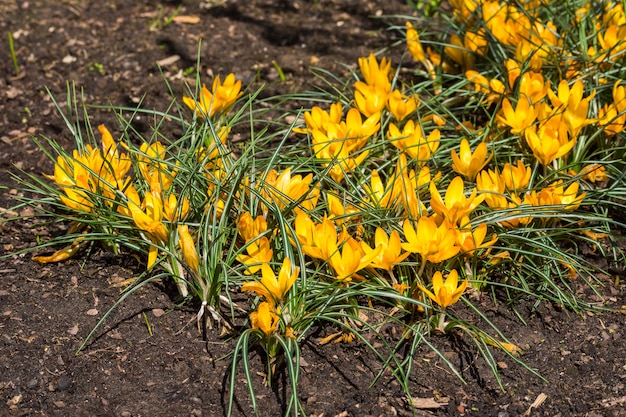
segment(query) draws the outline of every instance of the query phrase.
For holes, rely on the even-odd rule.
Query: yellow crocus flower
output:
[[[521,75],[519,79],[519,97],[526,97],[532,105],[533,105],[541,100],[547,95],[550,88],[550,83],[545,81],[543,76],[540,72],[528,71]]]
[[[563,132],[559,123],[556,117],[552,117],[555,121],[542,124],[537,132],[535,126],[525,130],[524,134],[527,142],[535,157],[541,164],[545,166],[549,164],[554,160],[563,156],[569,152],[575,144],[575,139],[567,141],[567,132]]]
[[[89,212],[93,211],[94,204],[84,191],[83,191],[69,187],[65,187],[63,190],[65,194],[59,196],[60,200],[68,207],[74,209]]]
[[[262,331],[266,338],[271,336],[277,328],[280,319],[271,305],[267,302],[263,302],[258,305],[257,311],[251,313],[250,316],[251,328]]]
[[[244,273],[247,275],[253,274],[261,270],[263,264],[270,262],[273,255],[273,251],[270,247],[270,240],[264,236],[256,240],[249,242],[245,247],[247,254],[239,254],[236,259],[245,265],[247,269]]]
[[[474,88],[476,92],[480,92],[487,93],[489,92],[489,79],[474,69],[465,71],[465,76],[467,80],[474,84]]]
[[[484,199],[488,206],[494,209],[499,209],[506,208],[508,204],[506,197],[504,196],[505,184],[500,175],[495,171],[489,170],[482,170],[476,178],[477,189],[482,192]]]
[[[243,93],[241,91],[241,81],[236,79],[234,74],[230,73],[222,83],[218,75],[214,78],[210,92],[203,83],[199,102],[190,97],[183,96],[183,102],[192,110],[196,111],[197,115],[201,117],[212,117],[216,114],[221,114],[226,113]]]
[[[549,193],[553,196],[554,203],[564,205],[566,210],[573,210],[577,209],[582,201],[586,196],[586,192],[578,194],[580,184],[576,182],[571,183],[566,189],[563,185],[563,180],[559,180],[541,191]]]
[[[277,278],[270,265],[266,263],[261,266],[262,277],[260,281],[253,281],[245,282],[242,286],[242,291],[252,291],[262,298],[273,307],[281,303],[285,298],[288,292],[296,280],[299,273],[299,267],[292,268],[290,259],[286,258],[283,261]]]
[[[535,24],[533,29],[535,30],[539,28],[542,33],[541,35],[533,32],[528,34],[528,38],[520,39],[516,46],[515,59],[519,62],[525,63],[532,71],[540,71],[550,54],[552,48],[556,45],[550,45],[551,41],[558,42],[556,39],[552,40],[547,39],[551,36],[545,36],[551,34],[551,30],[556,30],[556,28],[545,29],[543,25],[539,24]]]
[[[473,181],[480,170],[491,160],[492,156],[487,157],[488,148],[485,142],[481,142],[476,148],[474,152],[472,152],[467,139],[463,138],[460,145],[460,152],[458,156],[455,150],[451,150],[451,156],[453,163],[452,167],[454,171],[463,176],[468,180]]]
[[[443,309],[457,302],[466,289],[468,283],[467,280],[463,281],[459,286],[458,281],[458,272],[454,269],[450,271],[444,282],[441,271],[436,271],[432,278],[433,290],[432,292],[421,285],[418,284],[418,288],[424,292],[429,298]]]
[[[337,250],[338,246],[342,244],[343,242],[337,232],[335,224],[331,220],[326,217],[324,217],[323,221],[315,226],[313,237],[314,246],[320,250],[320,259],[327,261]]]
[[[169,189],[172,183],[177,171],[176,169],[170,169],[170,165],[166,162],[166,149],[164,145],[159,142],[155,142],[151,144],[143,143],[140,147],[138,158],[138,167],[142,176],[146,182],[150,185],[150,189],[158,193]]]
[[[130,208],[130,202],[134,203],[135,205],[140,206],[141,200],[138,193],[131,182],[123,189],[123,193],[125,197],[124,204],[118,205],[117,209],[118,213],[128,217],[132,218],[132,214]]]
[[[79,210],[89,212],[93,211],[96,206],[101,204],[112,205],[111,200],[115,200],[117,191],[124,188],[128,183],[129,179],[126,175],[132,166],[127,154],[120,155],[117,150],[117,146],[110,133],[103,124],[98,127],[102,135],[102,149],[93,148],[88,143],[82,151],[74,150],[71,157],[59,155],[55,167],[53,175],[46,175],[46,177],[54,181],[62,189],[65,194],[59,196],[62,202],[68,207]]]
[[[396,166],[395,174],[393,178],[393,184],[391,192],[391,201],[394,206],[400,202],[408,216],[414,218],[418,218],[428,211],[421,200],[420,195],[423,191],[424,186],[430,183],[431,179],[429,168],[425,166],[420,169],[419,173],[416,174],[415,170],[408,170],[406,154],[401,154],[398,159]]]
[[[406,41],[407,47],[413,58],[418,62],[422,62],[426,60],[426,59],[423,47],[420,41],[418,32],[410,22],[406,22]]]
[[[377,85],[370,85],[360,81],[355,83],[355,90],[354,94],[355,100],[355,106],[364,116],[369,117],[378,114],[385,108],[389,92],[382,87]]]
[[[188,266],[194,273],[199,274],[199,258],[195,243],[188,229],[188,225],[178,225],[177,229],[178,231],[179,239],[178,243],[182,253],[185,261]]]
[[[485,104],[490,104],[499,100],[501,96],[505,93],[505,86],[500,80],[493,78],[489,79],[475,70],[468,70],[464,73],[467,79],[474,84],[474,88],[476,92],[483,93],[487,95],[483,102]]]
[[[515,344],[503,342],[490,336],[485,333],[481,332],[477,334],[483,341],[489,345],[505,350],[515,356],[519,356],[522,352],[522,349]]]
[[[401,253],[402,251],[400,236],[397,230],[393,230],[388,236],[382,228],[378,227],[375,232],[374,247],[381,249],[377,256],[371,261],[371,267],[391,271],[395,265],[401,262],[410,255],[410,252]],[[371,254],[374,250],[365,241],[361,241],[362,250],[367,254]]]
[[[351,153],[352,152],[342,150],[339,154],[328,154],[323,152],[316,156],[320,159],[332,160],[332,165],[328,173],[335,182],[339,183],[344,179],[345,175],[355,170],[357,166],[361,165],[365,159],[369,156],[370,151],[368,150]],[[324,162],[323,166],[326,167],[330,164]]]
[[[181,203],[179,205],[179,200],[173,192],[163,201],[163,217],[167,220],[171,222],[177,222],[181,220],[186,216],[189,211],[189,202],[186,196],[183,196]]]
[[[386,186],[384,185],[377,170],[373,169],[370,175],[370,183],[363,186],[369,197],[369,202],[373,204],[375,207],[388,208],[392,208],[397,202],[394,194],[392,194],[394,180],[393,176]]]
[[[376,113],[363,121],[359,109],[353,108],[348,111],[345,121],[338,123],[330,123],[323,129],[315,129],[311,133],[313,151],[317,159],[327,160],[322,165],[326,167],[331,163],[330,175],[335,181],[340,182],[346,173],[350,172],[360,165],[369,154],[369,150],[359,152],[366,144],[370,136],[377,132],[379,128],[380,113]]]
[[[413,227],[410,221],[404,221],[403,228],[406,242],[401,243],[401,247],[408,252],[419,254],[424,262],[428,261],[433,263],[437,263],[451,258],[459,252],[459,247],[455,245],[456,239],[455,230],[450,228],[448,223],[444,222],[438,227],[434,218],[424,216],[419,219],[416,228]]]
[[[622,132],[626,127],[626,112],[620,112],[614,102],[610,104],[606,103],[603,107],[599,109],[598,118],[598,123],[602,128],[605,134],[609,136],[612,136]]]
[[[66,206],[70,208],[87,212],[92,212],[94,205],[93,201],[89,197],[87,190],[91,191],[91,186],[89,182],[89,175],[83,164],[83,158],[76,152],[74,152],[74,158],[65,157],[60,155],[58,156],[53,175],[47,177],[55,181],[66,194],[58,196]]]
[[[386,57],[383,57],[379,63],[376,57],[373,53],[371,53],[367,58],[363,57],[358,59],[358,64],[366,84],[372,86],[381,88],[385,93],[389,93],[391,90],[391,84],[390,79],[392,74],[391,63]]]
[[[415,124],[413,120],[409,120],[404,126],[401,132],[394,123],[390,123],[387,132],[387,139],[400,150],[407,153],[408,156],[417,161],[420,166],[424,165],[431,157],[438,148],[440,143],[440,131],[436,128],[429,134],[428,139],[424,137],[421,126]]]
[[[460,66],[463,71],[465,71],[473,68],[474,60],[474,56],[471,50],[464,46],[463,42],[459,36],[455,34],[451,35],[449,40],[449,44],[444,47],[444,54],[451,59]]]
[[[317,106],[313,107],[310,112],[304,112],[304,118],[308,131],[320,130],[326,134],[326,126],[333,124],[338,124],[341,122],[342,114],[342,104],[339,102],[332,104],[328,112]]]
[[[403,120],[410,115],[415,112],[419,104],[418,94],[413,94],[410,96],[405,95],[396,89],[389,94],[387,98],[386,107],[398,122]]]
[[[78,237],[69,245],[61,249],[56,251],[52,254],[47,256],[43,255],[34,256],[30,259],[43,264],[48,263],[55,263],[64,261],[71,258],[78,253],[80,249],[84,248],[85,242],[82,237]]]
[[[462,253],[469,257],[473,256],[475,251],[478,249],[489,247],[496,243],[498,239],[497,235],[494,233],[489,241],[485,241],[487,233],[487,223],[481,223],[473,229],[468,217],[464,217],[460,222],[460,226],[456,228],[456,243],[460,248],[461,253]]]
[[[494,1],[481,1],[482,18],[491,34],[501,43],[508,46],[513,46],[517,44],[518,28],[513,17],[515,13],[515,7],[506,5],[504,2]]]
[[[566,189],[563,185],[563,180],[560,180],[542,189],[538,192],[534,190],[524,196],[524,203],[537,207],[542,206],[564,206],[564,210],[573,210],[577,209],[582,201],[585,197],[587,193],[578,194],[579,187],[579,183],[575,182],[570,184]]]
[[[369,184],[364,184],[364,188],[369,197],[369,202],[376,207],[392,209],[401,204],[404,206],[407,212],[416,214],[415,218],[419,217],[422,210],[426,211],[424,206],[413,200],[417,199],[424,186],[431,182],[431,178],[430,169],[426,166],[422,167],[417,174],[414,170],[408,170],[408,165],[406,156],[404,153],[399,156],[395,171],[384,185],[377,170],[372,170]]]
[[[522,205],[522,199],[515,193],[510,193],[508,197],[510,201],[507,201],[507,205],[502,209],[508,209],[509,211],[506,215],[506,220],[499,221],[499,223],[508,228],[514,228],[520,225],[526,225],[530,223],[534,218],[530,216],[520,216],[523,210],[514,210],[518,207]],[[524,204],[532,204],[527,201],[527,197],[525,195],[524,200]]]
[[[344,139],[351,152],[362,149],[365,145],[370,137],[380,130],[380,113],[376,113],[368,117],[364,121],[358,109],[352,108],[346,113],[345,122],[340,123],[335,138],[338,139]],[[339,148],[343,147],[340,143]]]
[[[235,75],[232,73],[229,73],[222,84],[219,76],[215,77],[212,84],[212,91],[214,95],[213,109],[217,112],[224,112],[228,111],[238,98],[242,96],[244,92],[241,92],[241,80],[236,80]]]
[[[129,199],[127,204],[134,222],[139,229],[144,232],[153,243],[149,249],[147,267],[150,268],[156,261],[158,253],[158,245],[164,245],[169,239],[169,232],[162,220],[163,216],[162,202],[157,193],[152,191],[145,194],[143,205],[145,211],[133,201]]]
[[[581,80],[578,80],[570,87],[567,80],[563,80],[558,84],[557,95],[549,88],[548,95],[553,106],[556,112],[561,112],[562,122],[566,125],[571,137],[575,139],[582,128],[594,121],[591,119],[587,119],[587,116],[590,102],[595,95],[595,90],[588,96],[583,99],[583,92],[584,86]]]
[[[222,126],[215,136],[212,132],[208,133],[204,140],[206,145],[199,148],[196,152],[196,159],[201,162],[206,170],[216,170],[222,167],[225,161],[221,157],[223,152],[225,152],[226,141],[231,130],[231,128],[227,126]],[[215,137],[217,135],[217,139],[221,145],[218,145]]]
[[[359,277],[355,273],[368,266],[381,248],[377,248],[367,255],[363,250],[357,241],[344,230],[342,233],[338,234],[335,225],[330,219],[326,218],[319,224],[312,226],[310,220],[304,214],[300,214],[296,219],[296,233],[305,253],[312,257],[327,261],[335,273],[338,280],[343,281],[349,281],[355,277]]]
[[[320,249],[316,245],[314,237],[316,234],[316,226],[307,213],[301,210],[296,216],[294,224],[295,234],[304,254],[316,259],[326,260]]]
[[[508,86],[510,90],[513,90],[516,80],[518,79],[522,72],[520,63],[514,59],[510,58],[505,61],[504,64],[507,71],[507,76]]]
[[[98,128],[102,136],[102,143],[103,155],[108,165],[101,167],[111,171],[112,171],[113,177],[118,181],[122,181],[130,169],[131,167],[131,161],[127,154],[119,154],[116,143],[108,129],[103,125],[99,125]]]
[[[272,201],[281,210],[303,199],[302,203],[307,200],[314,198],[318,195],[310,193],[313,174],[309,174],[305,176],[299,174],[295,175],[291,175],[291,167],[288,167],[279,174],[275,169],[270,170],[261,186],[261,193],[267,200]],[[310,197],[306,198],[307,194]]]
[[[145,207],[145,211],[141,209],[138,205],[131,201],[129,201],[129,208],[133,219],[137,227],[141,230],[146,232],[157,241],[162,242],[167,242],[169,233],[163,222],[163,209],[161,199],[153,192],[147,192],[144,198],[143,206]]]
[[[44,175],[49,179],[54,181],[57,185],[62,186],[71,186],[75,185],[75,181],[73,176],[73,172],[74,162],[68,156],[67,158],[61,155],[58,155],[54,170],[53,175]]]
[[[243,238],[246,243],[252,240],[267,231],[267,224],[266,220],[264,216],[260,215],[253,219],[250,212],[243,212],[239,217],[237,221],[237,228],[239,235]]]
[[[626,85],[623,84],[624,80],[618,79],[614,84],[612,91],[613,103],[618,112],[618,113],[622,113],[626,112]]]
[[[434,182],[431,182],[430,187],[431,199],[430,204],[434,212],[452,224],[456,224],[460,219],[470,214],[484,199],[484,195],[477,196],[477,191],[475,187],[470,196],[466,197],[464,193],[464,183],[462,178],[457,175],[450,183],[445,194],[445,199],[442,198]]]
[[[596,164],[588,164],[583,167],[578,174],[588,181],[594,183],[600,183],[608,181],[608,176],[606,173],[606,169],[604,165]]]
[[[465,47],[473,52],[483,56],[487,53],[488,49],[488,41],[486,37],[486,32],[484,28],[480,28],[478,31],[474,32],[468,30],[465,34],[463,43]]]
[[[619,2],[607,2],[604,6],[604,13],[602,17],[602,23],[605,25],[626,25],[626,18],[625,7],[623,3]]]
[[[510,127],[512,134],[522,134],[524,130],[531,126],[537,117],[538,112],[532,104],[531,104],[529,99],[522,97],[517,102],[515,109],[514,110],[508,98],[503,98],[501,110],[497,117],[500,122]]]
[[[344,205],[344,204],[339,197],[331,192],[327,192],[325,193],[328,209],[329,219],[333,221],[337,226],[341,226],[347,223],[359,223],[361,219],[360,213],[361,215],[362,210],[352,205]]]
[[[528,187],[533,168],[525,166],[522,160],[518,160],[516,165],[512,165],[511,163],[505,163],[500,174],[500,177],[508,191],[515,191],[524,189]]]
[[[349,236],[346,241],[344,238],[340,249],[332,242],[328,242],[327,249],[330,254],[329,264],[335,273],[336,279],[342,282],[348,282],[355,278],[362,279],[356,273],[364,268],[368,267],[383,249],[381,245],[370,252],[366,253],[358,242],[353,237]]]
[[[623,41],[626,39],[626,24],[622,23],[623,24],[612,24],[604,31],[599,31],[597,35],[599,44],[602,48],[597,52],[601,52],[598,62],[608,60],[610,61],[617,60],[621,57],[626,49],[626,42]]]
[[[462,17],[465,20],[471,17],[472,13],[474,13],[480,3],[482,3],[482,0],[449,0],[450,3]]]

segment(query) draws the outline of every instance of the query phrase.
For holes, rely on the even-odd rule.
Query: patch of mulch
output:
[[[259,0],[215,2],[205,1],[145,1],[41,0],[0,3],[0,33],[13,33],[21,73],[15,75],[10,57],[4,52],[0,61],[0,184],[9,188],[0,197],[0,208],[13,207],[17,186],[7,173],[17,167],[33,174],[52,171],[53,164],[38,148],[30,136],[47,135],[70,147],[73,142],[47,91],[63,105],[69,80],[89,104],[165,109],[171,99],[163,79],[167,79],[178,98],[184,93],[185,70],[195,66],[199,49],[201,78],[233,72],[249,86],[268,85],[265,95],[300,92],[316,85],[310,66],[325,68],[341,77],[362,57],[400,40],[387,23],[404,24],[400,19],[371,17],[413,13],[403,1],[320,0],[315,2]],[[26,253],[5,258],[0,268],[0,416],[224,416],[229,388],[231,342],[210,331],[205,342],[194,324],[198,305],[180,303],[170,282],[155,281],[145,285],[114,309],[80,354],[75,352],[101,318],[121,297],[116,283],[138,275],[143,267],[131,256],[115,257],[95,246],[87,256],[54,265],[36,265]],[[590,312],[579,315],[547,303],[517,305],[517,313],[486,295],[478,301],[490,320],[524,350],[521,359],[548,380],[539,379],[500,352],[495,353],[504,390],[500,390],[496,380],[474,347],[461,337],[432,336],[431,342],[462,372],[463,384],[430,349],[420,348],[414,356],[409,388],[418,408],[412,410],[400,386],[387,371],[370,387],[382,364],[361,343],[320,345],[321,334],[314,333],[303,345],[299,395],[307,415],[316,416],[589,416],[626,416],[626,352],[624,340],[624,267],[605,265],[612,275],[600,275],[596,294],[580,281],[571,282],[584,300],[619,310],[615,312]],[[260,351],[250,357],[259,415],[283,415],[288,397],[288,380],[280,371],[272,388],[263,385],[264,362]],[[0,254],[18,252],[48,238],[59,229],[32,219],[0,224]],[[235,381],[236,415],[254,415],[244,374],[238,369]],[[92,125],[106,123],[112,131],[118,125],[111,111],[89,109]],[[198,16],[200,20],[164,23],[164,17],[173,15],[180,5],[180,16]],[[150,136],[150,120],[134,120],[137,131]],[[469,321],[478,319],[459,305],[456,313]],[[605,263],[601,255],[589,253],[592,262]],[[389,50],[389,55],[399,59],[402,48]],[[278,67],[286,74],[281,82]]]

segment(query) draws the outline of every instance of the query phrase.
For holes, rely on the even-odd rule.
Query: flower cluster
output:
[[[56,183],[58,204],[83,223],[85,233],[54,255],[34,258],[41,262],[63,261],[74,255],[91,233],[144,254],[149,272],[161,267],[174,278],[183,297],[190,292],[202,300],[198,316],[221,322],[223,330],[236,331],[234,311],[240,308],[228,293],[236,289],[252,295],[240,341],[253,334],[270,356],[269,377],[280,351],[289,356],[313,325],[328,322],[342,330],[322,339],[350,341],[363,329],[374,331],[382,326],[365,313],[385,304],[380,316],[404,315],[405,337],[424,336],[433,328],[447,333],[460,328],[480,342],[517,353],[517,346],[496,340],[457,317],[464,311],[456,305],[473,301],[463,295],[493,285],[559,301],[572,299],[553,277],[572,279],[583,270],[574,249],[564,250],[557,238],[583,232],[588,242],[603,238],[600,227],[606,219],[601,196],[611,193],[625,144],[626,87],[618,72],[624,63],[626,17],[622,3],[607,1],[601,7],[558,10],[566,17],[558,19],[544,1],[449,0],[455,11],[450,21],[458,31],[431,41],[420,35],[419,23],[406,24],[406,49],[414,61],[394,70],[391,60],[371,54],[360,59],[348,92],[304,111],[302,119],[265,139],[264,135],[280,123],[273,119],[257,138],[257,124],[265,123],[251,111],[250,141],[228,142],[232,131],[243,137],[241,113],[231,111],[243,95],[241,83],[232,74],[214,79],[210,90],[203,84],[196,97],[182,97],[188,116],[179,118],[186,134],[177,140],[143,141],[137,146],[126,134],[117,143],[107,129],[100,125],[101,145],[85,144],[70,154],[61,151],[50,179]],[[584,46],[572,41],[570,28],[572,24],[590,42]],[[626,194],[616,192],[613,202]]]

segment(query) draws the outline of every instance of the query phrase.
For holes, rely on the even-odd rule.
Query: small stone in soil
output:
[[[37,387],[39,384],[39,382],[37,378],[32,378],[32,379],[28,381],[27,386],[30,390],[31,389],[37,388]]]
[[[73,385],[73,381],[68,377],[64,375],[59,378],[57,385],[57,389],[60,391],[64,391],[68,389]]]

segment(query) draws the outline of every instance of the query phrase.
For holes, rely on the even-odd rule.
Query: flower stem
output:
[[[420,268],[417,275],[421,280],[422,276],[422,275],[425,269],[426,263],[426,259],[424,258],[422,258],[422,264],[421,262]]]
[[[446,315],[445,311],[443,311],[439,314],[438,321],[437,330],[442,331],[440,332],[445,333],[445,329],[446,323],[445,321]]]

